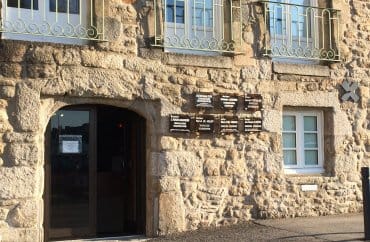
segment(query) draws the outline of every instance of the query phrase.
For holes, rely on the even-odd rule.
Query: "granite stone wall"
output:
[[[365,0],[335,0],[332,7],[342,10],[339,46],[342,54],[341,61],[334,63],[277,62],[261,56],[263,19],[261,5],[256,1],[243,1],[243,54],[234,56],[200,56],[170,53],[149,45],[153,20],[153,3],[149,1],[106,1],[106,34],[108,41],[79,46],[0,39],[0,241],[44,241],[43,219],[44,165],[44,134],[51,115],[64,106],[78,104],[106,104],[131,109],[146,118],[148,130],[147,145],[147,237],[212,226],[220,226],[255,219],[326,215],[362,211],[360,167],[370,165],[370,108],[369,93],[370,67],[370,3]],[[263,132],[249,134],[202,135],[169,133],[170,114],[197,114],[208,113],[193,107],[192,97],[195,92],[226,93],[234,94],[259,93],[263,98],[263,110],[252,114],[241,110],[225,113],[240,117],[261,117],[263,121]],[[325,127],[324,138],[325,174],[309,175],[286,175],[282,163],[282,112],[287,107],[298,109],[323,110]],[[359,84],[359,102],[340,101],[344,91],[340,85],[345,79]],[[301,185],[317,184],[317,191],[302,191]],[[215,112],[219,116],[225,112]]]

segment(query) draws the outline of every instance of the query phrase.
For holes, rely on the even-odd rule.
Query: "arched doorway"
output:
[[[145,200],[146,178],[145,169],[145,148],[146,126],[145,119],[131,111],[115,107],[102,105],[80,105],[78,106],[70,106],[59,110],[51,118],[45,136],[45,201],[45,222],[44,226],[46,239],[65,239],[120,236],[145,233]]]

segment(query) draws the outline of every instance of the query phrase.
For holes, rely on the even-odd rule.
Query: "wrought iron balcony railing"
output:
[[[93,0],[1,0],[0,25],[0,32],[3,32],[3,38],[16,38],[23,35],[32,35],[31,40],[48,40],[55,37],[60,38],[87,40],[104,40],[104,0],[95,1]]]
[[[154,28],[155,36],[153,45],[163,47],[168,51],[182,53],[195,53],[200,51],[208,53],[221,52],[228,52],[237,53],[241,42],[242,17],[241,8],[241,0],[154,0],[154,17],[155,15]]]
[[[286,58],[294,58],[315,60],[336,61],[340,61],[340,54],[338,46],[340,21],[340,11],[330,8],[323,8],[312,6],[308,6],[285,3],[281,0],[276,2],[266,1],[261,1],[264,6],[265,30],[265,46],[264,55],[273,57]]]

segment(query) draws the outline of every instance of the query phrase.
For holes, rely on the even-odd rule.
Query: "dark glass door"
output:
[[[49,165],[50,179],[50,204],[49,211],[50,219],[49,224],[50,228],[49,233],[50,238],[76,237],[83,237],[88,236],[94,233],[94,214],[90,212],[94,210],[93,174],[94,164],[93,145],[92,122],[91,124],[92,110],[59,110],[51,119],[50,125],[51,131],[50,137],[51,143],[50,147],[51,157]]]

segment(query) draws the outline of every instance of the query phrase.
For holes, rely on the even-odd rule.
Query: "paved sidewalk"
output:
[[[364,241],[364,235],[363,214],[348,214],[346,215],[341,215],[305,218],[265,220],[256,220],[236,225],[205,229],[183,233],[181,234],[149,239],[141,236],[132,236],[111,238],[107,238],[84,240],[76,240],[72,242],[88,241],[103,242],[116,242],[120,241],[141,242],[145,241],[158,242],[172,241],[181,242],[208,242],[212,241],[221,242],[257,242],[261,241],[294,242],[320,242],[335,241],[339,242],[350,241]]]
[[[151,242],[170,241],[228,241],[232,242],[237,241],[255,242],[262,241],[311,241],[315,242],[332,241],[364,241],[364,230],[362,214],[343,215],[318,217],[288,219],[264,220],[258,220],[232,226],[200,230],[177,235],[152,239]]]

